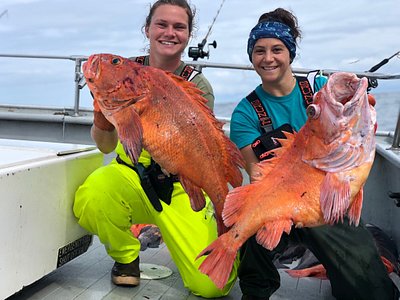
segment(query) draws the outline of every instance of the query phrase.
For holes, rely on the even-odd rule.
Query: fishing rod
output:
[[[225,1],[226,0],[223,0],[213,20],[205,37],[200,44],[199,42],[197,47],[189,47],[189,52],[188,50],[189,57],[193,58],[194,62],[198,60],[198,58],[202,58],[206,57],[209,58],[209,50],[207,51],[203,50],[203,49],[207,42],[207,39],[216,20],[220,12]],[[217,47],[217,43],[215,40],[211,43],[207,45],[212,46],[215,48]]]
[[[382,60],[382,61],[374,66],[367,71],[369,72],[374,72],[376,71],[384,65],[388,63],[393,57],[398,56],[400,59],[400,51],[398,51],[391,56]]]
[[[400,58],[400,51],[398,51],[389,57],[384,59],[380,62],[369,69],[367,72],[371,72],[371,73],[376,71],[384,65],[388,63],[392,58],[396,56]],[[375,88],[378,86],[378,82],[377,79],[373,79],[369,78],[368,80],[369,84],[368,85],[368,89]]]

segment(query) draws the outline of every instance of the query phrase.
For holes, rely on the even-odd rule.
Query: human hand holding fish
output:
[[[297,134],[285,133],[287,139],[279,139],[282,148],[273,149],[275,157],[261,162],[254,166],[257,170],[251,184],[233,189],[229,193],[225,202],[222,216],[226,226],[231,228],[200,253],[198,257],[207,256],[198,269],[212,279],[218,288],[224,288],[238,250],[247,239],[255,234],[258,243],[271,250],[278,244],[283,232],[290,233],[292,227],[312,227],[340,222],[347,216],[351,222],[357,226],[360,218],[363,198],[363,187],[373,163],[375,151],[375,131],[376,117],[374,107],[368,102],[367,89],[368,83],[366,78],[358,79],[355,74],[345,73],[336,73],[331,75],[326,85],[315,94],[313,102],[307,109],[308,120]]]
[[[244,161],[240,152],[224,133],[222,129],[223,124],[217,120],[212,112],[205,104],[207,100],[202,96],[203,92],[192,83],[187,81],[180,77],[156,68],[144,66],[124,57],[111,54],[96,54],[90,56],[88,60],[83,66],[83,71],[87,84],[106,119],[115,127],[125,151],[133,163],[137,163],[142,148],[146,149],[154,160],[169,174],[176,174],[190,199],[192,208],[196,211],[203,209],[205,205],[204,191],[210,197],[215,209],[219,235],[227,230],[222,220],[222,209],[228,190],[228,183],[237,188],[242,182],[242,175],[240,169],[244,167]]]
[[[372,94],[368,94],[368,101],[370,105],[374,107],[376,103],[376,99],[375,98]]]

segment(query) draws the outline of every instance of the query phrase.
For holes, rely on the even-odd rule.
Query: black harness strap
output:
[[[267,112],[264,106],[257,95],[254,89],[246,98],[251,104],[257,115],[260,123],[261,128],[267,133],[273,130],[272,121]]]
[[[197,70],[192,66],[186,65],[183,69],[181,73],[179,75],[187,81],[188,81],[192,80],[196,75],[200,73],[198,70]]]
[[[258,117],[260,124],[261,128],[263,129],[265,133],[271,132],[274,128],[273,127],[272,120],[269,116],[264,106],[254,90],[245,98],[250,102]],[[312,103],[313,99],[313,93],[314,95],[313,89],[309,81],[308,77],[302,76],[295,76],[304,100],[304,104],[306,108]]]
[[[189,81],[193,79],[194,77],[200,73],[200,71],[196,70],[193,66],[187,65],[185,65],[183,69],[179,75],[181,77],[187,81]],[[135,62],[136,62],[143,65],[145,64],[145,57],[147,56],[139,56],[135,58]]]
[[[313,95],[314,93],[309,81],[307,77],[300,76],[296,76],[297,82],[301,91],[303,98],[305,107],[307,107],[312,103],[313,99]]]

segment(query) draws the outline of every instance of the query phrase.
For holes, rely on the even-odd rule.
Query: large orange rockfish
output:
[[[346,214],[357,227],[360,217],[363,198],[363,187],[373,163],[375,151],[375,130],[376,116],[374,108],[368,103],[367,86],[367,78],[358,79],[354,74],[344,73],[336,73],[331,75],[326,85],[314,96],[313,103],[307,108],[308,120],[297,134],[284,133],[288,139],[278,139],[283,147],[273,150],[275,157],[261,162],[255,166],[256,171],[251,184],[231,190],[226,199],[222,216],[226,226],[232,227],[198,255],[208,255],[199,268],[204,273],[208,275],[219,288],[223,288],[231,270],[237,251],[248,238],[255,234],[258,243],[271,250],[278,244],[283,232],[290,233],[292,227],[312,227],[342,221]]]
[[[167,172],[178,176],[183,187],[189,196],[193,210],[200,211],[205,205],[204,191],[210,198],[215,208],[219,234],[226,231],[221,215],[225,199],[228,192],[228,182],[234,187],[240,186],[242,182],[242,175],[239,167],[244,167],[244,162],[240,152],[234,144],[224,135],[222,128],[223,124],[216,119],[211,110],[204,104],[208,101],[200,95],[204,94],[192,83],[172,74],[153,67],[144,66],[126,58],[110,54],[99,54],[90,56],[88,60],[83,66],[83,71],[87,84],[105,117],[114,125],[125,151],[135,164],[143,148],[147,150],[155,161]]]

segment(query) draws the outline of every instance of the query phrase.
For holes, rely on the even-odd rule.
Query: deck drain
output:
[[[140,274],[141,279],[160,279],[168,277],[172,274],[172,270],[167,267],[159,265],[142,263],[140,264],[141,276]]]

